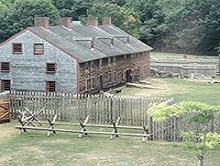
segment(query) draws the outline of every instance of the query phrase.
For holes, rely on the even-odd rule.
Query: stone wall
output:
[[[192,78],[211,78],[216,76],[217,68],[216,70],[216,65],[207,64],[191,63],[183,63],[185,64],[177,63],[172,63],[166,62],[168,63],[153,63],[151,64],[152,72],[152,76],[161,77],[173,77]]]

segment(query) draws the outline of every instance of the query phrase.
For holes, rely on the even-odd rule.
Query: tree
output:
[[[113,3],[97,3],[99,4],[94,4],[88,11],[88,16],[92,16],[94,17],[101,18],[107,16],[108,16],[112,17],[112,21],[115,26],[119,27],[129,33],[136,37],[139,37],[139,26],[138,28],[139,23],[140,23],[138,18],[137,17],[136,13],[132,13],[132,11]],[[129,18],[131,18],[132,16],[135,20],[132,22],[130,22]]]
[[[2,41],[21,30],[29,26],[33,26],[33,23],[34,17],[38,16],[45,17],[49,17],[52,24],[56,22],[59,17],[59,13],[58,11],[52,3],[51,0],[16,0],[12,7],[10,9],[10,13],[9,11],[1,21],[0,24],[1,29],[5,32],[2,36],[1,34],[1,41]]]
[[[176,27],[173,28],[173,36],[175,39],[175,41],[171,43],[176,45],[180,52],[190,53],[197,54],[217,55],[217,51],[215,49],[220,41],[219,35],[220,31],[219,32],[220,23],[219,19],[220,15],[220,5],[219,1],[215,0],[186,0],[182,5],[182,12],[180,13],[180,17],[176,23]]]
[[[207,127],[212,120],[213,120],[216,113],[220,111],[220,106],[211,106],[207,104],[198,102],[183,102],[178,105],[174,104],[175,105],[169,105],[163,104],[155,105],[150,108],[149,114],[157,121],[164,121],[171,117],[181,117],[186,119],[186,123],[197,125],[196,130],[189,130],[183,131],[182,130],[181,135],[183,139],[185,147],[188,149],[194,150],[197,157],[199,161],[199,166],[204,166],[204,159],[207,152],[219,146],[220,144],[220,134],[217,133],[212,131]]]
[[[2,3],[0,0],[0,21],[1,23],[7,14],[8,12],[9,14],[10,8],[9,10],[9,6],[8,2],[7,4],[3,1]],[[0,26],[0,34],[1,36],[5,33],[4,29]]]
[[[140,39],[144,42],[153,46],[154,46],[157,40],[161,38],[166,34],[167,28],[166,24],[165,23],[165,16],[163,12],[157,2],[157,0],[136,0],[131,2],[126,6],[128,6],[135,12],[136,12],[138,17],[140,21],[139,27],[140,29]]]
[[[61,18],[62,17],[72,17],[73,20],[80,20],[80,18],[84,18],[87,17],[87,10],[91,8],[95,2],[94,1],[96,0],[53,0],[55,7],[59,10]]]

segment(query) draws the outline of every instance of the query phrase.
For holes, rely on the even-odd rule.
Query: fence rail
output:
[[[110,123],[115,120],[119,117],[121,117],[121,125],[141,126],[145,126],[147,122],[147,117],[146,113],[147,109],[151,103],[160,103],[169,99],[166,97],[139,97],[141,98],[115,96],[111,97],[108,97],[104,95],[78,95],[66,93],[53,93],[33,92],[29,92],[11,91],[11,111],[14,116],[16,116],[19,110],[24,111],[25,107],[33,111],[33,112],[41,109],[45,107],[46,109],[42,114],[42,118],[52,118],[56,114],[58,115],[57,119],[60,121],[75,122],[77,123],[82,121],[88,116],[90,117],[90,121],[94,123],[101,124],[106,124]]]
[[[56,114],[56,120],[71,123],[80,124],[83,122],[89,117],[89,121],[87,126],[103,126],[103,125],[107,126],[116,123],[118,118],[120,118],[120,123],[116,126],[129,126],[131,128],[136,126],[140,128],[147,128],[150,140],[164,140],[175,141],[180,138],[179,131],[187,129],[193,129],[197,130],[198,126],[194,126],[186,125],[183,118],[191,115],[186,115],[181,118],[171,118],[166,122],[155,122],[152,117],[147,114],[148,109],[152,103],[160,103],[171,99],[167,97],[138,97],[138,98],[126,96],[113,96],[109,97],[104,95],[78,95],[63,93],[54,93],[32,92],[27,92],[13,91],[10,93],[11,105],[11,112],[14,117],[18,116],[22,112],[27,112],[31,111],[30,115],[36,115],[39,111],[40,113],[37,117],[42,121],[50,119],[53,119]],[[212,122],[208,126],[210,130],[220,132],[220,114],[218,114]]]

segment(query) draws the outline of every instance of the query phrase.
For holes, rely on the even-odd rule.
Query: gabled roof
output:
[[[79,62],[83,62],[114,56],[126,54],[130,54],[152,50],[153,49],[149,46],[136,39],[119,28],[113,25],[90,26],[78,25],[71,25],[71,27],[67,28],[63,26],[49,26],[47,30],[41,27],[32,27],[26,28],[31,31],[35,34],[44,39],[55,46],[74,58],[78,60]],[[93,41],[94,49],[91,49],[91,41]]]

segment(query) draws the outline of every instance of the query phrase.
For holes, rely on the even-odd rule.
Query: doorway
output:
[[[126,75],[126,82],[131,82],[132,78],[131,77],[131,70],[129,68],[128,71],[127,69],[125,73]]]

